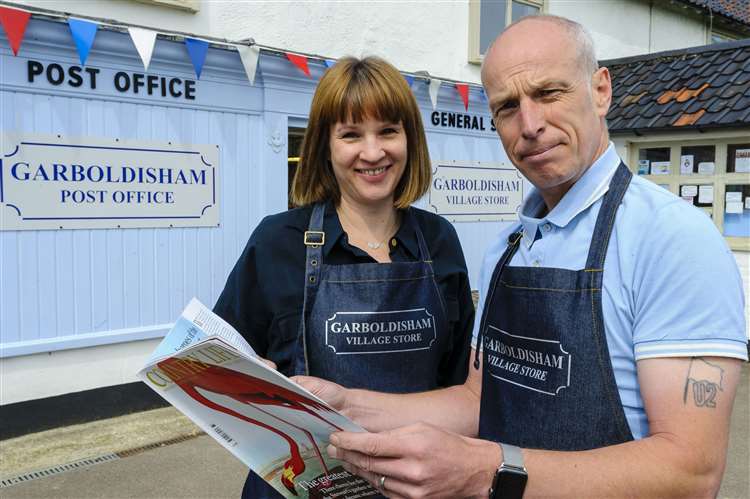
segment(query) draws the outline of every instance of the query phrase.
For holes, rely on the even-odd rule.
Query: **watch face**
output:
[[[521,499],[524,492],[527,480],[527,473],[518,470],[502,467],[496,471],[493,481],[491,499]]]

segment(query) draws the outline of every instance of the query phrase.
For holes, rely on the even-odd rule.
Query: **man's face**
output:
[[[539,189],[550,210],[592,163],[608,147],[608,137],[604,121],[611,98],[611,86],[608,70],[603,67],[593,74],[584,74],[576,54],[577,46],[562,27],[548,21],[527,20],[509,29],[495,43],[485,57],[482,78],[495,124],[508,157],[525,177]]]

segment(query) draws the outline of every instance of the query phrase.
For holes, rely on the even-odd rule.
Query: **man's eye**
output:
[[[496,116],[501,116],[506,115],[513,111],[517,106],[517,102],[513,101],[507,101],[502,103],[496,108],[495,113]]]
[[[539,95],[544,98],[545,97],[553,97],[559,94],[560,93],[560,89],[554,88],[550,89],[543,89],[539,91]]]

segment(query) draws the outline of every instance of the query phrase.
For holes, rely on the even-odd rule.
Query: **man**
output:
[[[391,497],[532,497],[715,496],[724,470],[730,415],[746,347],[741,280],[731,252],[707,217],[651,182],[630,175],[609,141],[605,118],[612,97],[609,70],[597,67],[590,36],[576,23],[553,16],[526,17],[505,30],[485,55],[482,78],[497,129],[508,157],[536,188],[523,203],[520,224],[506,229],[488,251],[481,276],[478,322],[475,326],[477,356],[465,385],[420,394],[390,395],[348,389],[307,377],[298,381],[374,432],[332,434],[330,452]]]

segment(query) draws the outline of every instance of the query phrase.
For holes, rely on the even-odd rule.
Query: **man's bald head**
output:
[[[581,24],[563,17],[551,15],[538,15],[524,17],[510,24],[492,43],[487,49],[482,66],[482,74],[486,64],[492,64],[490,54],[496,49],[502,49],[501,44],[502,39],[507,36],[513,36],[513,31],[527,23],[549,23],[560,29],[569,40],[577,57],[577,61],[583,76],[587,79],[599,68],[592,38],[588,32]]]

